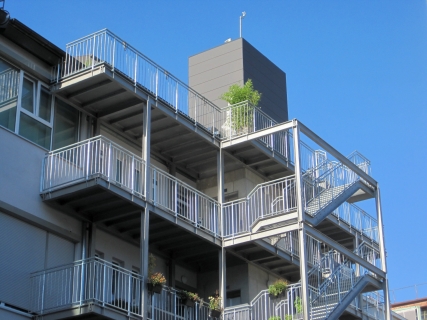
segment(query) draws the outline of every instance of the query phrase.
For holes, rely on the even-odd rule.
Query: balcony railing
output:
[[[62,309],[66,309],[75,306],[81,306],[90,303],[111,307],[127,314],[141,315],[141,291],[143,288],[143,278],[139,275],[130,271],[108,262],[97,258],[83,259],[70,264],[41,271],[31,274],[31,311],[38,314],[43,314]]]
[[[354,229],[362,233],[367,237],[372,240],[378,243],[379,240],[378,235],[378,223],[376,219],[366,212],[357,206],[347,202],[345,202],[337,208],[332,214],[340,220],[346,223]]]
[[[149,299],[148,312],[148,319],[153,320],[167,320],[171,319],[176,320],[205,320],[209,319],[209,304],[202,301],[195,302],[195,306],[186,306],[181,298],[180,291],[173,288],[164,286],[160,294],[155,294]]]
[[[254,107],[246,102],[229,107],[223,108],[218,107],[130,45],[109,30],[104,29],[67,44],[65,60],[52,71],[54,81],[71,76],[82,71],[92,69],[100,64],[108,64],[112,70],[123,75],[135,84],[142,87],[176,111],[186,115],[217,137],[221,139],[228,139],[254,132],[278,124],[273,119],[259,109]],[[259,139],[265,144],[287,158],[289,149],[287,132],[281,132]]]
[[[271,217],[275,215],[284,214],[288,213],[296,209],[297,204],[295,178],[289,177],[258,185],[258,186],[245,198],[223,204],[224,234],[225,237],[232,237],[242,233],[249,232],[254,223],[260,219]]]
[[[144,196],[144,180],[145,164],[144,160],[102,136],[98,136],[48,153],[44,159],[42,175],[41,190],[42,193],[49,192],[62,187],[98,177],[115,184],[121,188],[141,198]]]
[[[221,207],[219,203],[196,189],[186,184],[152,165],[151,170],[152,192],[150,199],[155,205],[163,208],[175,215],[180,217],[192,224],[198,227],[212,232],[215,236],[220,235],[219,216],[221,211]]]
[[[71,185],[94,178],[100,178],[111,183],[137,197],[145,199],[145,161],[137,156],[102,136],[98,136],[48,153],[44,159],[41,184],[41,193],[47,193]],[[150,188],[151,192],[147,200],[158,206],[173,215],[179,217],[196,226],[212,233],[216,236],[220,236],[219,217],[222,208],[218,202],[199,191],[154,166],[150,166],[151,178]]]
[[[93,303],[103,307],[108,307],[118,311],[128,316],[142,316],[142,290],[147,290],[143,285],[143,279],[140,275],[98,258],[89,258],[66,265],[41,271],[31,274],[31,311],[40,315]],[[184,304],[179,290],[164,286],[160,294],[153,294],[148,300],[148,309],[149,319],[204,320],[208,319],[209,305],[203,302],[196,302],[194,307],[188,307]]]
[[[226,320],[230,320],[234,319],[237,320],[267,320],[273,317],[278,317],[281,319],[286,319],[295,320],[303,318],[300,305],[298,298],[301,298],[301,287],[299,283],[287,286],[288,288],[284,296],[275,298],[269,295],[268,290],[261,291],[249,304],[236,306],[225,308],[223,318]]]

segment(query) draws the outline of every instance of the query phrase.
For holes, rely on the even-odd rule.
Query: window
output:
[[[33,79],[27,76],[21,71],[20,76],[22,80],[21,94],[20,99],[18,117],[18,134],[49,150],[51,146],[52,124],[52,119],[51,115],[52,105],[52,97],[47,88],[43,86],[41,82]]]
[[[16,113],[18,98],[20,78],[19,71],[4,61],[0,60],[0,125],[10,130],[15,131]]]
[[[59,99],[55,99],[55,113],[53,135],[53,143],[52,150],[58,149],[65,146],[70,145],[78,141],[78,133],[79,115],[79,111]]]
[[[72,107],[58,99],[54,100],[49,90],[48,86],[25,72],[14,67],[8,63],[0,59],[0,126],[4,127],[49,150],[53,147],[55,149],[78,142],[79,116],[79,112]]]
[[[41,123],[33,118],[29,116],[24,113],[21,113],[19,129],[19,134],[24,137],[47,149],[50,149],[51,132],[51,128]]]
[[[34,113],[34,104],[36,100],[35,93],[36,93],[35,84],[34,82],[26,78],[24,78],[23,83],[22,94],[21,107],[28,111],[32,113]]]

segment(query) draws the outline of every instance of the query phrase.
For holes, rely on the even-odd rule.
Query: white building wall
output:
[[[14,210],[16,215],[24,215],[23,219],[31,219],[34,223],[43,225],[47,228],[52,228],[59,227],[54,231],[61,232],[62,236],[74,239],[81,239],[81,222],[51,207],[43,202],[39,194],[43,159],[47,150],[44,149],[5,129],[0,128],[0,149],[2,153],[0,160],[0,193],[0,206],[8,206],[7,210]]]

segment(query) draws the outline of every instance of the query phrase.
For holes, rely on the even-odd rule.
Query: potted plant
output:
[[[200,298],[197,293],[190,292],[186,291],[181,291],[180,294],[181,299],[183,304],[189,307],[193,307],[196,302],[200,301]]]
[[[267,320],[282,320],[280,316],[273,316],[269,317],[269,319]]]
[[[150,274],[148,280],[149,280],[148,287],[149,291],[150,291],[154,293],[161,293],[162,287],[166,282],[166,279],[162,273],[158,272],[152,274]]]
[[[303,303],[301,298],[300,297],[296,297],[294,301],[294,305],[296,313],[295,318],[298,319],[302,319],[303,317]]]
[[[223,94],[220,98],[228,102],[232,111],[228,111],[226,125],[228,130],[233,129],[233,134],[248,133],[252,131],[253,123],[253,115],[255,107],[257,106],[261,98],[261,94],[253,88],[253,84],[251,79],[248,79],[244,85],[240,87],[237,83],[230,86],[228,91]]]
[[[153,272],[156,265],[156,263],[154,255],[150,254],[149,258],[148,271],[149,275],[148,276],[148,280],[147,287],[148,285],[148,290],[153,293],[161,293],[162,287],[166,283],[166,279],[162,273],[160,272]]]
[[[270,295],[272,298],[276,298],[280,297],[284,295],[286,291],[288,283],[284,280],[280,279],[277,279],[273,284],[269,286],[268,291]]]
[[[208,297],[209,301],[210,317],[214,318],[218,318],[220,317],[222,312],[221,303],[222,298],[218,295]]]

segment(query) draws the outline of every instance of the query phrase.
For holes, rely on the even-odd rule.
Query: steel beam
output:
[[[376,267],[364,259],[350,251],[346,248],[336,242],[317,230],[307,225],[306,226],[306,230],[308,234],[309,234],[317,240],[323,242],[327,245],[336,250],[342,253],[355,263],[360,265],[384,279],[386,275],[384,271]]]
[[[375,180],[356,165],[321,138],[307,127],[300,122],[298,122],[298,126],[303,133],[314,142],[320,146],[329,153],[365,180],[372,184],[376,188],[378,184],[376,180]]]
[[[288,122],[281,123],[265,129],[259,130],[255,132],[239,137],[228,140],[223,140],[221,143],[221,148],[226,148],[230,146],[249,141],[261,138],[267,135],[273,134],[282,131],[290,129],[294,127],[293,121],[286,121]]]

